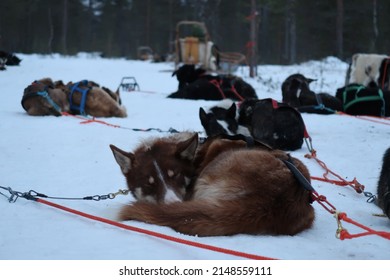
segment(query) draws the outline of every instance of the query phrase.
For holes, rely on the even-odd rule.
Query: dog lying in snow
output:
[[[54,81],[48,77],[34,82],[25,88],[21,103],[26,112],[30,115],[37,116],[51,115],[60,116],[65,112],[70,113],[88,115],[96,117],[127,117],[126,108],[121,103],[119,91],[114,92],[105,87],[100,87],[96,82],[84,80],[74,84],[70,82],[66,85],[61,81]]]
[[[241,134],[248,137],[252,137],[257,140],[276,149],[289,150],[295,150],[301,148],[303,143],[305,126],[300,113],[289,105],[277,102],[271,99],[247,99],[240,103],[238,110],[236,104],[231,100],[226,100],[212,107],[207,111],[202,108],[199,111],[199,117],[207,136],[214,136],[222,133],[232,135]]]
[[[331,114],[337,111],[343,111],[342,102],[337,98],[327,93],[315,93],[310,89],[310,85],[315,79],[308,78],[301,74],[293,74],[286,78],[286,79],[282,84],[282,101],[287,104],[295,108],[299,111],[303,113]]]
[[[215,236],[242,234],[294,235],[311,227],[314,219],[314,210],[311,204],[311,192],[302,187],[284,162],[290,159],[307,180],[310,181],[309,171],[302,162],[279,150],[269,150],[262,148],[248,148],[246,142],[229,140],[218,137],[211,137],[199,146],[197,133],[179,135],[151,139],[140,145],[133,153],[123,151],[111,144],[110,148],[126,179],[129,187],[137,201],[123,207],[119,215],[120,220],[136,220],[158,225],[170,227],[179,232],[190,235],[205,236]]]

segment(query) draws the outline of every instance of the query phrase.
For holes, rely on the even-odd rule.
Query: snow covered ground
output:
[[[32,190],[51,196],[68,197],[79,197],[108,194],[126,188],[125,181],[108,145],[113,144],[125,150],[132,151],[142,139],[154,136],[164,136],[168,133],[156,131],[144,132],[132,130],[152,128],[203,131],[198,116],[199,107],[209,107],[217,102],[200,100],[196,101],[166,99],[167,95],[176,90],[178,84],[176,78],[171,76],[173,64],[97,58],[87,54],[81,54],[75,57],[30,55],[18,54],[22,61],[20,66],[9,67],[0,73],[0,186],[8,187],[21,192]],[[234,260],[242,257],[176,243],[141,233],[126,230],[71,214],[42,204],[20,198],[14,203],[8,203],[7,198],[0,194],[0,259],[6,260]],[[316,218],[313,228],[294,236],[251,236],[242,234],[228,237],[211,237],[201,238],[180,234],[168,228],[131,221],[124,224],[186,240],[265,257],[286,260],[390,260],[390,241],[376,235],[370,235],[343,241],[335,237],[337,226],[337,220],[319,204],[315,202]],[[390,129],[388,125],[341,115],[324,115],[302,114],[318,157],[327,164],[329,168],[347,180],[355,178],[365,186],[365,191],[375,194],[383,153],[389,147]],[[115,90],[124,76],[135,76],[142,91],[122,93],[122,102],[127,108],[128,118],[108,118],[102,120],[121,127],[116,128],[98,123],[81,124],[81,120],[71,117],[33,117],[26,114],[21,105],[23,91],[32,81],[46,77],[67,82],[88,79]],[[332,57],[319,61],[311,61],[293,66],[259,65],[257,78],[248,78],[248,69],[240,68],[236,73],[254,86],[259,98],[271,97],[281,101],[281,84],[288,75],[298,72],[318,80],[311,85],[314,91],[335,94],[336,89],[344,85],[347,64]],[[382,212],[375,204],[365,202],[367,198],[350,188],[313,180],[313,187],[341,212],[345,212],[351,219],[374,230],[390,232],[390,219],[373,216]],[[50,201],[100,217],[114,219],[119,208],[133,199],[130,195],[102,201]],[[306,158],[309,152],[305,144],[301,149],[291,153],[307,164],[312,176],[321,177],[324,171],[315,160]],[[343,221],[343,226],[352,234],[366,231]]]

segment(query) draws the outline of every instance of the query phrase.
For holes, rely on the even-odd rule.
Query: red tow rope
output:
[[[75,115],[66,112],[62,112],[62,115],[65,116],[73,117],[81,120],[83,121],[79,123],[84,124],[97,123],[105,125],[110,127],[117,128],[125,129],[134,131],[143,132],[155,131],[160,132],[179,133],[177,132],[180,132],[173,128],[169,128],[168,130],[164,130],[157,128],[145,128],[147,129],[139,128],[131,128],[113,124],[94,118],[96,117],[89,118],[85,116]]]
[[[319,177],[313,177],[312,175],[311,179],[316,180],[327,182],[333,184],[335,184],[339,186],[349,186],[353,188],[357,193],[363,193],[365,186],[360,183],[354,177],[354,180],[350,181],[348,181],[344,179],[339,175],[328,168],[326,164],[324,162],[317,158],[316,151],[312,149],[311,154],[306,154],[305,157],[311,159],[311,158],[317,161],[317,162],[325,171],[324,175],[323,173],[323,178]],[[338,179],[339,180],[333,180],[328,178],[329,174],[332,175]]]
[[[232,250],[213,246],[191,241],[170,236],[156,232],[135,227],[111,220],[89,214],[76,210],[39,198],[35,198],[34,201],[74,214],[79,215],[86,218],[104,223],[124,229],[148,235],[159,238],[178,243],[190,246],[213,251],[226,254],[244,258],[248,259],[259,260],[275,260],[275,259],[247,253]]]
[[[222,89],[220,83],[221,85],[222,81],[220,82],[219,83],[217,79],[212,79],[214,80],[208,81],[212,84],[217,88],[223,100],[227,98]],[[244,99],[237,91],[234,86],[235,85],[231,85],[231,88],[230,88],[233,93],[241,102],[245,100]]]
[[[337,215],[336,213],[336,218],[339,222],[339,220],[343,220],[354,225],[363,229],[367,231],[362,233],[356,234],[351,234],[345,229],[340,226],[338,232],[338,238],[339,236],[340,240],[349,239],[370,235],[377,235],[386,239],[390,240],[390,232],[376,231],[369,228],[347,217],[346,213],[338,213]]]
[[[382,117],[366,115],[352,115],[342,112],[337,112],[337,114],[345,116],[353,117],[359,119],[368,121],[372,122],[386,125],[390,125],[390,121],[389,117]]]
[[[67,116],[69,116],[83,120],[80,124],[86,124],[94,122],[117,128],[121,128],[120,127],[119,125],[114,125],[103,121],[95,118],[94,117],[90,119],[82,116],[76,115],[71,114],[66,112],[62,112],[62,115]]]
[[[376,231],[353,220],[347,217],[347,214],[342,212],[338,212],[332,204],[327,201],[326,197],[315,192],[312,193],[313,200],[318,202],[326,210],[330,213],[333,214],[337,221],[338,227],[336,233],[336,237],[340,239],[340,240],[351,239],[364,236],[371,235],[376,235],[386,239],[390,240],[390,232]],[[361,228],[366,231],[361,233],[355,234],[351,234],[341,225],[341,220],[349,223]]]

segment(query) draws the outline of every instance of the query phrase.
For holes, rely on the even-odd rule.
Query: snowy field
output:
[[[155,136],[164,136],[169,133],[155,131],[145,132],[133,130],[150,128],[203,131],[198,116],[199,108],[214,105],[216,101],[195,101],[166,99],[167,95],[176,90],[178,85],[176,78],[171,76],[174,65],[170,63],[156,63],[115,59],[104,59],[82,54],[75,57],[28,55],[18,54],[22,61],[20,66],[9,67],[0,73],[0,175],[0,186],[8,187],[21,192],[32,190],[51,196],[66,197],[80,197],[113,193],[126,188],[125,180],[109,148],[110,143],[128,151],[133,150],[143,138]],[[242,257],[177,243],[141,233],[121,229],[117,227],[91,220],[38,203],[20,198],[14,203],[9,203],[4,195],[0,195],[0,259],[6,260],[234,260]],[[372,235],[344,240],[336,238],[337,220],[319,204],[315,202],[316,219],[313,228],[293,236],[258,236],[240,235],[225,237],[196,237],[180,234],[169,228],[130,221],[124,224],[194,242],[268,258],[287,260],[390,260],[390,241],[377,235]],[[365,191],[375,194],[383,153],[390,145],[390,128],[388,124],[377,123],[348,116],[302,114],[319,159],[326,163],[330,169],[349,181],[355,178],[365,186]],[[107,118],[102,121],[120,126],[119,128],[97,123],[81,124],[82,120],[67,116],[32,117],[26,114],[21,105],[23,90],[34,80],[46,77],[67,82],[88,79],[115,90],[124,76],[134,76],[141,87],[140,91],[122,92],[122,102],[127,107],[128,118]],[[255,88],[259,98],[271,98],[281,100],[281,84],[288,75],[298,72],[318,80],[311,85],[314,91],[335,94],[337,88],[343,86],[348,65],[332,57],[319,61],[310,61],[302,64],[289,66],[266,65],[258,66],[258,78],[248,78],[248,68],[238,70],[236,74],[241,76]],[[340,211],[358,223],[377,231],[390,232],[390,219],[374,215],[383,213],[375,204],[366,202],[367,198],[350,188],[313,180],[313,187]],[[114,219],[119,208],[134,199],[129,195],[110,200],[90,201],[49,200],[56,203],[99,217]],[[302,160],[308,167],[312,176],[321,177],[324,171],[315,160],[304,157],[310,152],[305,145],[291,154]],[[351,235],[366,231],[349,223],[341,222]]]

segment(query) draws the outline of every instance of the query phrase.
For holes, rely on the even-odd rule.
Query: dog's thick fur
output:
[[[102,88],[94,82],[88,80],[88,84],[79,84],[79,88],[88,90],[87,96],[87,100],[84,109],[86,114],[96,117],[119,117],[123,118],[127,117],[126,108],[120,104],[119,90],[115,93],[111,91],[107,92],[107,88]],[[75,92],[72,96],[70,88],[74,83],[70,82],[65,86],[68,97],[75,106],[80,106],[82,97],[82,94],[79,92]],[[80,112],[74,112],[77,114]]]
[[[384,54],[371,54],[357,53],[352,56],[352,61],[348,71],[350,73],[347,79],[346,84],[354,84],[354,83],[363,85],[367,87],[379,87],[381,83],[380,79],[381,73],[381,66],[383,62],[388,56]]]
[[[381,170],[377,188],[378,204],[378,206],[382,209],[384,214],[388,216],[390,219],[390,148],[388,148],[385,153],[383,157],[382,169]]]
[[[252,100],[248,99],[241,103],[239,111],[239,116],[238,121],[239,125],[247,127],[250,132],[250,134],[253,138],[266,144],[275,149],[288,150],[296,150],[301,148],[304,140],[305,125],[300,113],[295,109],[287,104],[277,102],[271,99],[266,99]]]
[[[61,116],[64,112],[68,113],[79,114],[80,112],[71,109],[71,104],[78,106],[80,106],[82,95],[80,92],[75,92],[72,96],[70,88],[74,83],[70,82],[66,85],[60,80],[53,82],[52,78],[44,78],[34,82],[25,89],[22,99],[22,105],[23,107],[29,115],[38,116],[50,115]],[[101,87],[96,83],[89,80],[87,84],[80,84],[79,88],[88,89],[84,111],[86,114],[95,117],[127,117],[126,108],[121,103],[119,92],[120,91],[114,92],[105,87]],[[52,104],[48,100],[48,99],[41,96],[38,96],[34,93],[46,91],[52,100],[61,110],[56,110]]]
[[[245,142],[215,138],[211,138],[200,146],[193,161],[196,172],[196,176],[186,200],[180,202],[166,203],[151,203],[143,200],[139,200],[122,208],[119,216],[120,220],[136,220],[168,227],[185,234],[201,236],[213,236],[232,235],[241,233],[252,234],[293,235],[311,227],[314,219],[314,209],[310,204],[311,194],[299,184],[297,180],[282,160],[288,160],[288,155],[281,151],[269,151],[261,149],[248,149]],[[309,172],[302,162],[293,158],[294,163],[306,179],[310,180]],[[188,147],[193,147],[197,142],[196,138],[190,137],[187,143]],[[149,165],[141,167],[149,175],[151,171]],[[162,164],[161,169],[167,170]],[[153,156],[159,158],[159,153]]]
[[[50,115],[61,116],[61,112],[65,112],[69,111],[69,103],[66,92],[60,88],[55,88],[55,83],[49,78],[44,78],[34,82],[30,85],[24,89],[24,93],[22,99],[22,106],[26,111],[29,115],[36,116],[41,116]],[[53,102],[58,105],[61,111],[56,110],[56,108],[45,98],[41,96],[33,96],[38,92],[43,92],[46,91]]]

